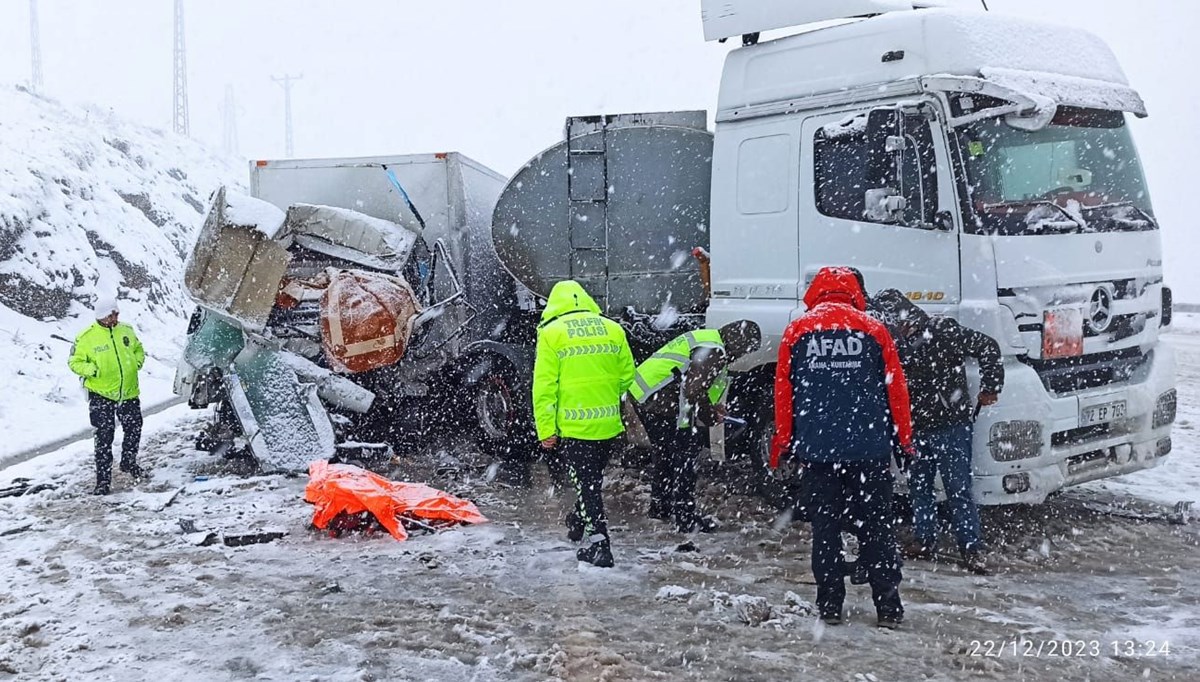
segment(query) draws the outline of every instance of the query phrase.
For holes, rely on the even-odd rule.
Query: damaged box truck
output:
[[[497,266],[489,237],[491,213],[505,178],[457,153],[356,159],[260,161],[251,165],[251,197],[218,191],[185,270],[185,287],[199,307],[191,323],[176,389],[195,408],[215,406],[215,418],[198,440],[202,447],[253,456],[266,466],[302,469],[313,459],[337,455],[360,456],[383,453],[400,435],[421,433],[432,415],[433,406],[455,397],[449,389],[465,376],[464,364],[484,362],[489,339],[502,338],[516,307],[516,284]]]

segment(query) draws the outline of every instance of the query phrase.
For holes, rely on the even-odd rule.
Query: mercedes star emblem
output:
[[[1112,323],[1112,308],[1113,300],[1111,292],[1107,288],[1099,287],[1093,292],[1089,302],[1088,319],[1090,328],[1096,333],[1104,333]]]

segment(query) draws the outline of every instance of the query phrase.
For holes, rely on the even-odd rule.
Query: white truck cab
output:
[[[712,299],[707,318],[711,327],[744,317],[758,321],[769,344],[738,367],[768,402],[778,342],[788,322],[803,313],[802,293],[820,267],[850,265],[862,271],[870,293],[895,287],[933,314],[946,314],[997,339],[1005,356],[1006,386],[998,405],[981,409],[975,425],[975,496],[981,504],[1037,503],[1065,486],[1155,466],[1171,451],[1170,428],[1175,416],[1174,359],[1158,334],[1170,321],[1170,291],[1163,286],[1160,233],[1126,118],[1147,114],[1111,51],[1100,39],[1083,31],[984,13],[912,8],[828,23],[806,32],[733,50],[726,61],[716,119],[711,202]],[[788,18],[761,11],[762,3],[716,1],[722,12],[705,7],[709,39],[787,26]],[[897,5],[894,0],[858,0],[857,5]]]

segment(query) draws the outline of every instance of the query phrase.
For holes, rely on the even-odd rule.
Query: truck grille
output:
[[[1024,357],[1020,360],[1035,370],[1048,392],[1055,394],[1067,394],[1127,381],[1152,358],[1152,352],[1143,354],[1138,346],[1124,349],[1091,354],[1079,357],[1046,360]]]

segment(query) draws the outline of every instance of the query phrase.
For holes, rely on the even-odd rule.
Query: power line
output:
[[[174,5],[174,111],[173,122],[175,132],[185,136],[189,134],[189,118],[187,84],[187,74],[183,0],[175,0]]]
[[[31,84],[33,91],[40,92],[43,88],[43,73],[40,43],[40,32],[38,16],[37,0],[29,0],[31,43],[31,61],[32,75]]]
[[[303,79],[303,74],[295,76],[287,75],[280,77],[272,77],[272,80],[281,85],[284,91],[285,99],[285,156],[289,158],[294,157],[294,143],[292,117],[291,90],[293,81]]]

